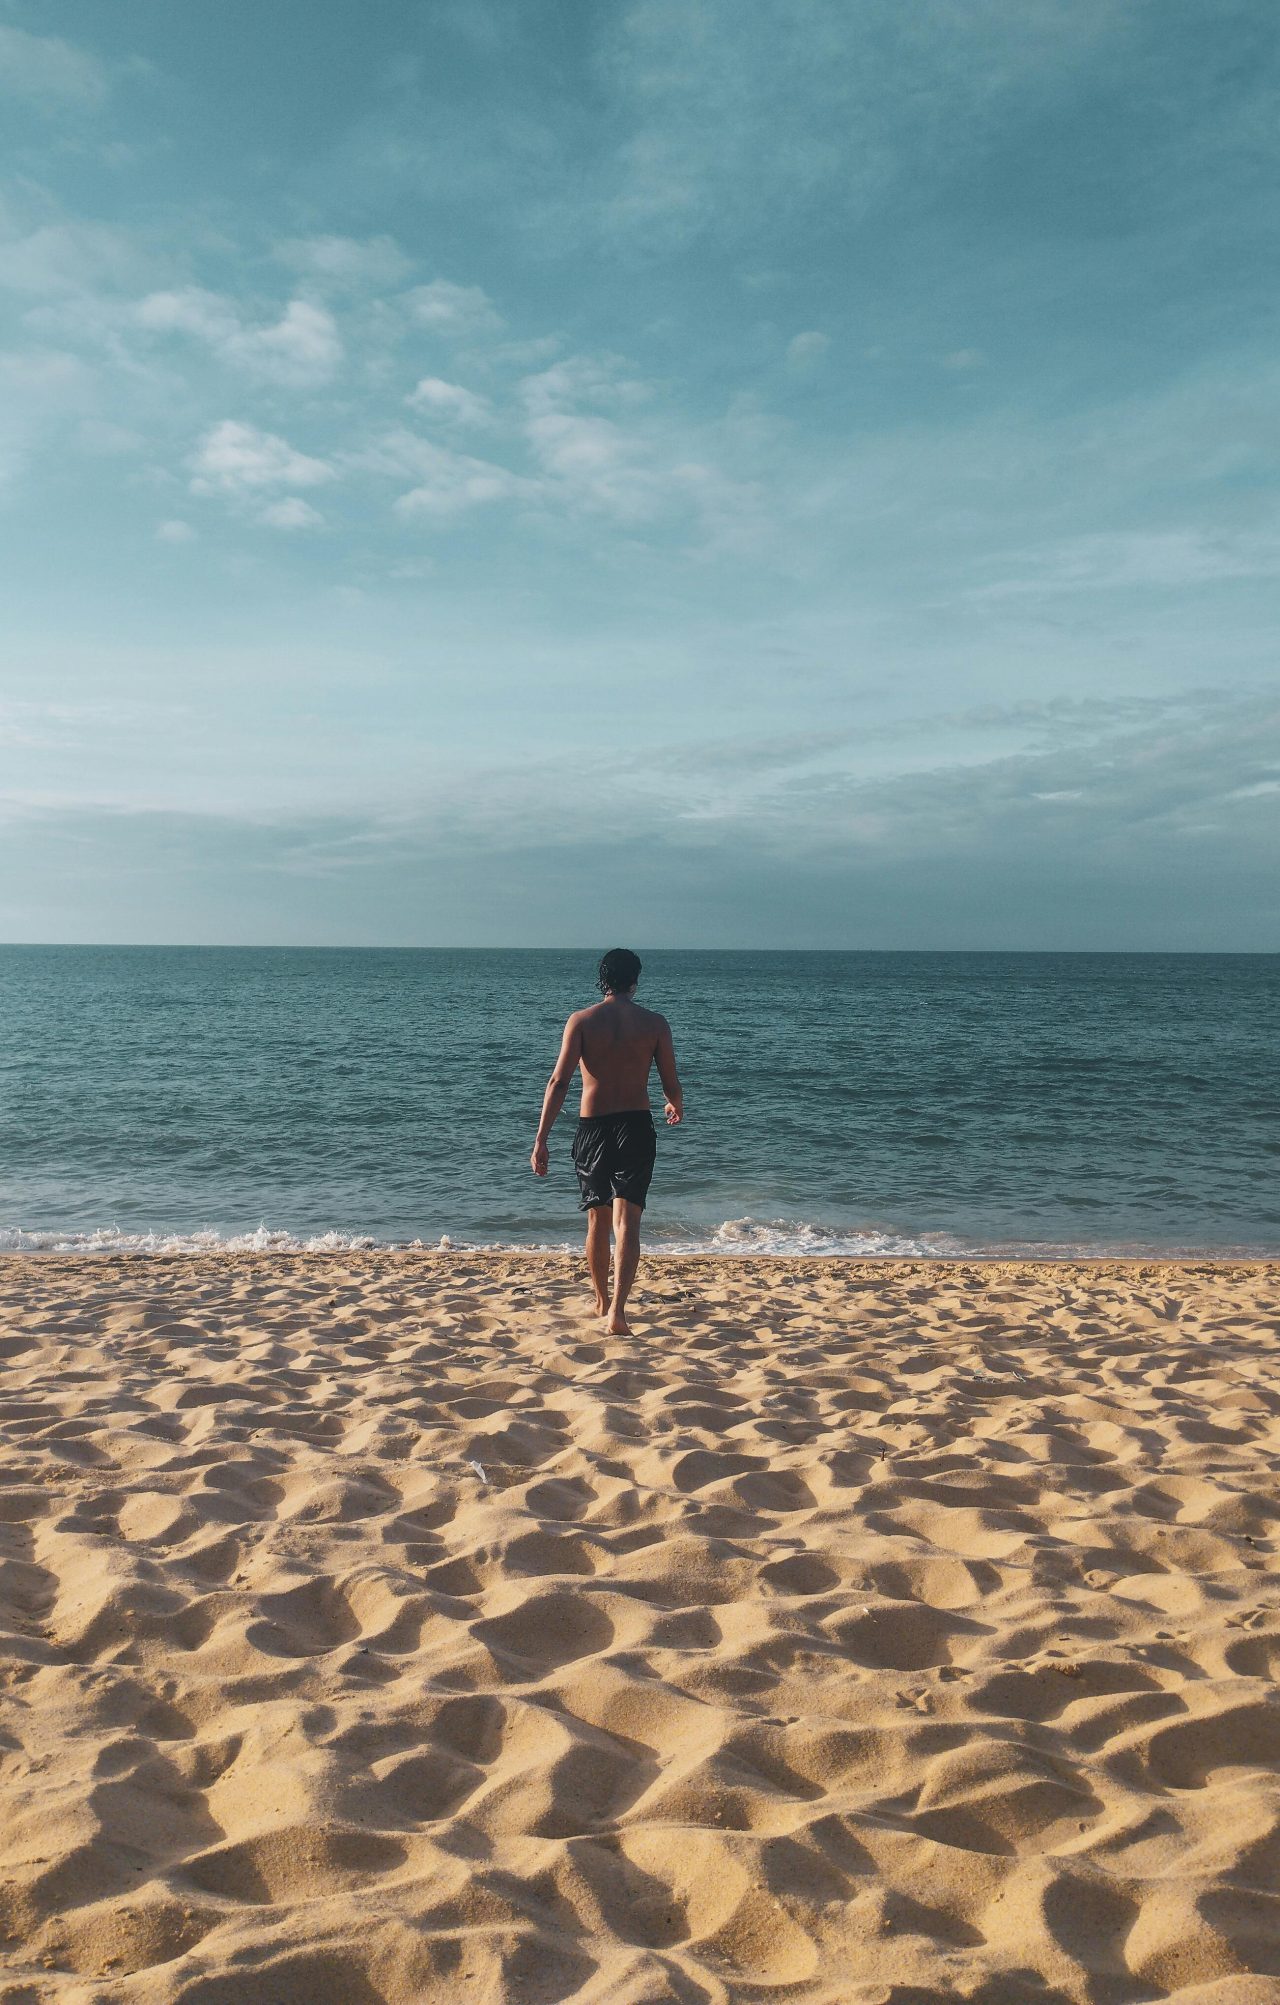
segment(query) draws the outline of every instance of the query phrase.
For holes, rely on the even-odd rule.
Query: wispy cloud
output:
[[[616,355],[574,354],[520,380],[520,395],[531,417],[558,415],[570,410],[591,409],[618,410],[635,409],[650,402],[654,388],[632,372],[624,358]]]
[[[145,263],[129,233],[115,226],[88,219],[47,213],[52,204],[7,201],[0,195],[0,290],[40,299],[113,290],[137,279]],[[47,212],[41,220],[20,213],[35,206]]]
[[[435,377],[423,377],[405,400],[408,405],[425,416],[473,427],[486,427],[494,421],[492,407],[486,398],[460,385]]]
[[[343,349],[334,317],[327,308],[302,298],[290,301],[278,320],[259,326],[247,325],[236,305],[224,296],[191,287],[176,291],[153,293],[141,301],[135,311],[138,325],[154,333],[184,335],[204,344],[227,366],[287,387],[310,388],[329,381],[342,363]]]
[[[297,451],[284,438],[241,421],[227,419],[212,427],[201,440],[192,458],[192,491],[198,494],[221,493],[233,496],[258,493],[275,488],[311,488],[334,479],[334,468],[321,459]]]
[[[907,10],[891,0],[865,0],[856,13],[808,1],[798,10],[787,0],[761,0],[748,35],[731,0],[640,0],[616,13],[599,55],[621,133],[605,210],[609,227],[679,240],[713,230],[751,235],[766,204],[771,220],[791,218],[819,198],[855,219],[894,195],[902,181],[933,182],[982,148],[1001,121],[1044,95],[1060,96],[1082,68],[1114,48],[1124,25],[1111,0],[1027,8],[1012,0],[986,0],[961,14],[937,0]]]
[[[13,25],[0,24],[0,93],[58,107],[70,107],[80,110],[97,107],[106,99],[110,86],[109,68],[94,55],[58,37],[35,35]]]
[[[444,336],[474,336],[498,331],[504,323],[492,302],[481,288],[440,278],[411,290],[404,295],[404,306],[415,324]]]
[[[383,235],[362,239],[328,233],[283,239],[274,247],[276,260],[319,287],[350,291],[381,291],[401,284],[412,272],[412,262],[391,236]]]
[[[830,336],[819,330],[807,330],[794,335],[787,344],[786,359],[788,365],[794,372],[802,374],[811,370],[824,358],[830,347]]]
[[[403,516],[453,517],[482,506],[535,493],[531,483],[506,467],[419,439],[410,442],[405,434],[399,438],[402,467],[415,477],[415,485],[396,499],[395,507]],[[396,457],[396,441],[389,442],[391,456]]]
[[[323,526],[324,518],[310,503],[298,496],[290,496],[268,504],[260,513],[259,519],[265,526],[284,531],[292,531],[316,529]]]
[[[571,355],[519,381],[518,396],[525,410],[524,435],[542,480],[547,506],[592,518],[613,519],[632,532],[678,520],[689,524],[705,549],[741,530],[754,507],[755,490],[718,465],[714,428],[703,428],[696,439],[679,425],[665,399],[619,355]]]
[[[641,442],[606,416],[567,410],[542,412],[528,418],[527,431],[537,463],[568,499],[629,519],[641,519],[652,512],[658,501],[658,486]]]
[[[1280,577],[1280,529],[1209,532],[1195,527],[1154,531],[1117,531],[1107,535],[1082,536],[1049,546],[1028,558],[1022,574],[975,588],[973,596],[992,600],[1070,593],[1182,588],[1248,578]]]
[[[1093,750],[998,758],[965,770],[923,769],[881,782],[822,766],[824,747],[800,734],[774,748],[743,740],[736,772],[719,740],[707,748],[715,770],[699,776],[696,759],[577,768],[570,811],[563,804],[563,759],[435,772],[421,803],[305,814],[196,815],[168,806],[133,813],[47,804],[10,813],[9,850],[24,861],[15,881],[41,889],[64,853],[90,857],[89,872],[142,888],[159,937],[180,938],[190,899],[227,891],[226,924],[234,925],[233,886],[265,938],[311,937],[321,920],[329,937],[392,941],[430,936],[480,944],[575,938],[582,884],[618,869],[628,885],[628,917],[672,944],[747,944],[755,937],[752,908],[762,900],[776,916],[771,937],[786,944],[1003,946],[1273,945],[1280,916],[1280,713],[1258,696],[1243,703],[1188,702],[1184,722],[1104,738]]]

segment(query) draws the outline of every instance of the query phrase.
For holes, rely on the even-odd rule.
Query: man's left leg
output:
[[[610,1205],[605,1203],[592,1206],[587,1213],[586,1242],[586,1259],[595,1297],[596,1313],[602,1317],[608,1314],[609,1306],[610,1226]]]
[[[625,1314],[625,1305],[636,1274],[640,1252],[640,1229],[643,1207],[619,1196],[613,1199],[613,1226],[616,1239],[613,1294],[608,1311],[608,1333],[613,1334],[630,1334]]]

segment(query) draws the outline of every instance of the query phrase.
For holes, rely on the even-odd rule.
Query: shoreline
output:
[[[1280,1275],[1280,1254],[1191,1253],[965,1254],[945,1255],[760,1252],[654,1251],[642,1247],[641,1272],[651,1263],[663,1270],[688,1264],[747,1273],[756,1267],[775,1276],[781,1270],[799,1276],[812,1270],[864,1275],[911,1271],[984,1275],[1013,1273],[1177,1270]],[[392,1244],[375,1246],[266,1248],[232,1246],[185,1249],[74,1251],[37,1249],[0,1251],[0,1275],[34,1264],[44,1267],[60,1264],[73,1271],[89,1273],[145,1267],[258,1264],[274,1270],[288,1263],[403,1265],[406,1270],[459,1265],[582,1265],[582,1247],[513,1246],[441,1247]]]

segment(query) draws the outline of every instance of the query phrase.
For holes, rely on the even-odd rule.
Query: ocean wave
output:
[[[650,1250],[661,1253],[701,1253],[731,1255],[764,1255],[794,1257],[895,1258],[954,1258],[975,1251],[951,1235],[913,1235],[887,1227],[872,1226],[844,1228],[783,1219],[759,1220],[747,1217],[725,1221],[710,1231],[655,1239]]]
[[[1132,1258],[1270,1259],[1276,1252],[1263,1247],[1081,1242],[1055,1243],[1029,1241],[975,1242],[944,1233],[911,1233],[887,1224],[839,1225],[797,1220],[741,1217],[712,1226],[659,1227],[645,1243],[645,1255],[854,1259],[1074,1260]],[[114,1225],[86,1229],[0,1227],[0,1254],[117,1256],[184,1255],[239,1253],[330,1253],[338,1255],[373,1250],[479,1252],[581,1252],[580,1237],[484,1239],[450,1234],[407,1240],[333,1228],[314,1232],[294,1232],[262,1224],[253,1229],[126,1230]]]
[[[346,1252],[372,1249],[383,1242],[366,1235],[330,1230],[315,1234],[297,1234],[261,1225],[251,1231],[225,1232],[211,1227],[186,1231],[126,1231],[112,1225],[82,1230],[0,1228],[0,1253],[118,1255],[188,1254],[234,1252]]]

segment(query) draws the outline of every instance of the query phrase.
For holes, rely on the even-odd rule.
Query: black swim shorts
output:
[[[656,1157],[656,1133],[651,1113],[646,1109],[582,1118],[578,1122],[572,1146],[572,1156],[580,1187],[580,1211],[610,1203],[617,1196],[644,1207]]]

